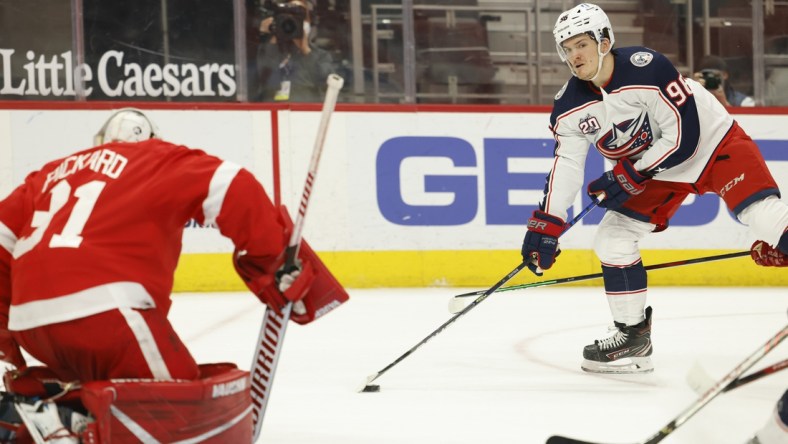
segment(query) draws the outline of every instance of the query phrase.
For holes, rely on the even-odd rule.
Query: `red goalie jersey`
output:
[[[202,224],[215,224],[236,246],[263,260],[273,262],[286,246],[285,234],[276,209],[256,179],[247,170],[199,151],[154,139],[137,143],[111,143],[86,150],[50,163],[31,175],[0,206],[3,237],[13,239],[12,295],[9,324],[10,330],[21,330],[82,317],[119,307],[144,308],[156,307],[165,313],[169,310],[174,271],[179,257],[184,227],[191,218]]]
[[[305,324],[321,313],[316,311],[332,301],[312,301],[312,282],[322,288],[321,292],[344,302],[346,294],[308,247],[301,250],[304,269],[294,285],[299,293],[279,293],[273,278],[282,262],[291,222],[273,205],[259,182],[245,169],[200,151],[154,139],[132,143],[114,142],[91,148],[52,162],[32,174],[0,204],[0,267],[0,305],[0,343],[1,359],[20,365],[17,349],[9,346],[11,332],[16,342],[55,371],[62,380],[86,380],[123,378],[192,379],[198,376],[197,365],[167,321],[174,272],[180,255],[183,230],[189,220],[218,227],[221,233],[231,239],[245,262],[243,279],[261,300],[276,310],[288,299],[297,300],[304,297],[309,313],[292,319]],[[10,289],[7,274],[10,265]]]

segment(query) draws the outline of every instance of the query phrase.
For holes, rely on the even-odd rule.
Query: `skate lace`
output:
[[[618,330],[615,334],[609,337],[596,341],[598,345],[601,350],[606,350],[614,348],[624,344],[628,340],[628,335],[620,330]]]
[[[44,441],[48,441],[59,440],[66,438],[78,438],[76,434],[75,434],[69,430],[64,426],[55,430],[47,435],[43,436]],[[75,439],[73,442],[77,442]]]

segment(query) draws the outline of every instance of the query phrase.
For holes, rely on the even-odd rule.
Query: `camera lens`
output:
[[[295,20],[290,17],[286,17],[279,23],[280,27],[279,28],[282,35],[290,37],[294,36],[298,30],[298,24]]]
[[[704,80],[705,88],[711,90],[718,89],[722,81],[721,73],[715,70],[707,69],[703,69],[701,73]]]

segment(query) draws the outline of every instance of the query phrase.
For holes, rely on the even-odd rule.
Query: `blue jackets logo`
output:
[[[653,136],[649,120],[648,113],[642,112],[637,118],[626,120],[618,124],[614,124],[612,129],[600,137],[596,144],[597,148],[603,156],[614,160],[633,156],[648,148],[653,140]]]

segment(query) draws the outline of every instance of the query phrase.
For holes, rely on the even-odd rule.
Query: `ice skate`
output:
[[[583,353],[584,360],[581,367],[584,371],[596,373],[628,374],[639,373],[645,373],[653,371],[653,366],[650,356],[653,350],[650,337],[651,329],[651,307],[647,307],[645,313],[647,318],[639,324],[632,326],[627,326],[615,322],[616,332],[610,337],[596,341],[592,344],[585,347]]]
[[[15,404],[16,409],[35,443],[70,444],[76,444],[80,442],[75,432],[84,430],[88,420],[85,416],[69,409],[60,412],[55,403],[38,401],[34,405],[23,402]],[[64,421],[72,427],[71,429],[64,425]]]

